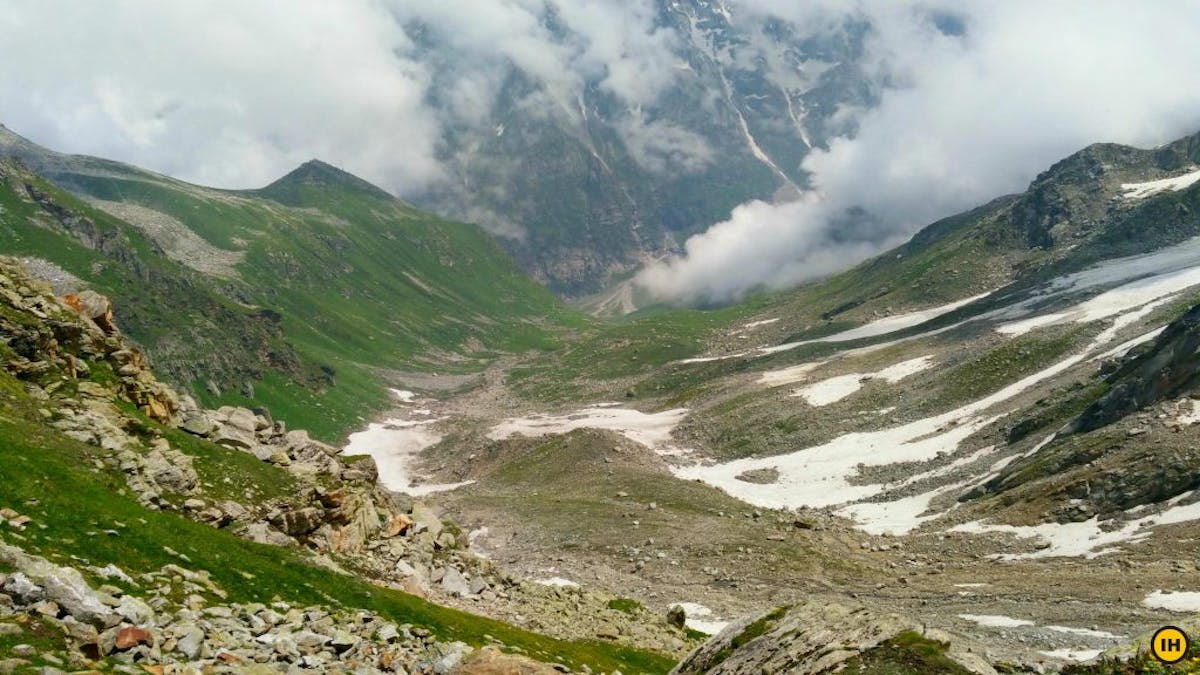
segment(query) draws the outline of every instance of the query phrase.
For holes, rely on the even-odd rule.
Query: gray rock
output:
[[[158,485],[173,492],[186,493],[190,492],[199,484],[199,478],[192,465],[192,458],[180,452],[169,449],[165,450],[155,449],[146,455],[144,461],[145,473]]]
[[[471,594],[471,589],[469,583],[459,570],[451,566],[447,566],[440,583],[443,589],[451,595],[458,596],[466,596]]]
[[[440,517],[430,508],[421,502],[415,502],[413,506],[411,515],[415,525],[415,531],[418,533],[428,532],[430,537],[435,540],[442,531],[444,527]]]
[[[116,614],[120,616],[130,623],[137,626],[145,626],[153,624],[155,617],[154,611],[146,603],[139,599],[127,595],[120,598],[120,602],[115,609]]]
[[[323,510],[315,507],[305,507],[300,509],[285,512],[271,519],[271,524],[281,531],[292,537],[302,536],[311,533],[323,523],[325,514]]]
[[[265,522],[260,521],[247,526],[243,536],[252,541],[259,543],[285,547],[294,543],[292,539],[285,534],[273,529]]]
[[[26,554],[22,550],[0,543],[0,559],[19,570],[29,583],[21,584],[27,588],[31,585],[40,587],[44,598],[56,602],[65,611],[81,621],[99,626],[105,625],[112,615],[108,604],[117,604],[113,598],[99,594],[88,585],[78,570],[55,565],[44,559]],[[13,584],[14,574],[9,580],[6,590]]]
[[[204,631],[195,625],[184,628],[183,635],[177,640],[176,649],[190,661],[195,660],[200,657],[204,641],[205,635]]]

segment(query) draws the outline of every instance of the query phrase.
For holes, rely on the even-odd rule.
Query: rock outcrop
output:
[[[1130,414],[1160,401],[1200,390],[1200,305],[1196,305],[1180,318],[1168,325],[1154,341],[1126,357],[1106,378],[1109,390],[1074,420],[1060,436],[1072,433],[1087,432],[1110,424]]]
[[[757,617],[750,617],[734,623],[693,652],[671,671],[671,675],[758,675],[762,673],[787,673],[791,675],[814,675],[835,672],[846,662],[905,632],[927,633],[918,622],[893,614],[878,614],[863,608],[834,604],[811,603],[790,607],[782,607]],[[946,656],[962,664],[964,672],[994,675],[995,671],[986,662],[965,652],[949,651]],[[938,634],[930,637],[942,643],[947,636]]]

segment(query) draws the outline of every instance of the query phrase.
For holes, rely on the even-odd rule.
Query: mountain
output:
[[[986,644],[987,667],[1003,673],[1063,667],[1110,650],[1127,658],[1129,641],[1200,610],[1196,587],[1178,575],[1194,573],[1192,543],[1200,533],[1194,345],[1200,284],[1200,158],[1197,135],[1149,151],[1107,144],[1089,146],[1049,168],[1022,191],[930,225],[902,246],[828,279],[713,310],[649,310],[585,329],[562,347],[518,362],[476,390],[419,405],[454,421],[407,466],[426,484],[442,486],[436,501],[464,521],[488,523],[479,545],[492,545],[531,568],[553,566],[564,578],[641,591],[662,609],[681,602],[687,624],[723,634],[690,661],[698,672],[759,672],[831,635],[774,631],[792,606],[809,626],[821,609],[866,601],[871,615],[896,613],[948,634],[875,633],[852,672],[882,672],[879,659],[929,657],[943,670],[897,672],[961,672],[938,655],[978,641]],[[772,634],[736,661],[729,654]],[[1096,665],[1069,672],[1126,672]],[[414,420],[402,405],[396,420]]]
[[[780,190],[793,193],[808,180],[800,164],[810,150],[847,131],[837,117],[839,106],[873,106],[877,96],[861,68],[867,24],[850,19],[817,37],[799,36],[791,25],[713,0],[655,0],[652,5],[654,31],[678,37],[669,43],[672,71],[652,101],[631,101],[609,86],[607,69],[587,76],[575,98],[514,64],[506,64],[498,75],[499,93],[481,120],[454,125],[446,135],[442,155],[450,180],[416,199],[428,208],[488,226],[531,274],[557,292],[575,296],[593,292],[653,259],[679,249],[684,238],[728,217],[733,207],[752,198],[770,199]],[[422,61],[434,67],[434,91],[445,91],[446,101],[433,100],[451,120],[463,68],[446,54],[458,36],[439,34],[430,27],[413,26],[409,33],[421,36]],[[565,49],[585,41],[548,10],[542,19],[555,44]]]
[[[357,178],[319,161],[309,162],[261,190],[223,191],[196,186],[111,161],[54,153],[0,128],[0,181],[0,245],[6,253],[42,260],[73,286],[93,288],[115,298],[119,323],[146,348],[163,374],[204,401],[264,405],[283,418],[303,419],[322,411],[308,427],[322,438],[335,441],[388,399],[385,387],[403,371],[471,373],[502,353],[550,346],[559,324],[577,322],[550,294],[529,280],[481,229],[428,215]]]
[[[616,598],[591,593],[553,594],[537,583],[509,575],[469,551],[466,536],[427,505],[392,494],[376,484],[376,466],[369,458],[349,457],[264,413],[231,406],[209,411],[156,378],[139,347],[129,342],[113,322],[114,306],[92,290],[60,297],[11,258],[0,258],[0,505],[0,669],[9,673],[47,670],[162,671],[164,667],[237,672],[280,672],[299,667],[322,672],[557,672],[557,668],[597,668],[638,673],[665,672],[671,661],[661,653],[591,640],[556,639],[447,606],[488,600],[538,612],[611,620],[618,615],[665,643],[685,636],[661,617],[635,616],[606,606]],[[417,569],[423,581],[435,571],[458,584],[417,582]]]

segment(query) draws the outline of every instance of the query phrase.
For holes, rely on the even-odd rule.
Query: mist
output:
[[[927,2],[910,4],[858,3],[849,8],[870,20],[867,63],[883,94],[878,108],[842,111],[856,131],[809,155],[803,163],[815,189],[799,200],[780,204],[752,202],[736,207],[728,219],[687,240],[684,254],[643,270],[636,281],[659,297],[675,302],[730,301],[755,288],[780,289],[840,270],[899,243],[929,222],[1024,188],[1034,176],[1055,161],[1091,143],[1105,141],[1152,147],[1200,129],[1200,43],[1178,27],[1200,25],[1200,3]],[[756,10],[789,18],[789,3],[754,0]],[[790,18],[812,22],[815,13],[848,11],[841,7],[824,6]]]

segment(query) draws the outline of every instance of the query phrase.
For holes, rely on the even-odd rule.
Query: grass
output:
[[[946,655],[948,644],[927,638],[914,631],[905,631],[843,663],[841,671],[850,675],[969,675],[970,671]]]
[[[718,651],[708,662],[707,669],[715,668],[729,658],[737,650],[741,648],[772,630],[777,622],[786,615],[789,607],[783,605],[760,617],[750,624],[730,641],[729,645]]]
[[[331,167],[283,180],[262,191],[226,192],[192,186],[114,164],[102,176],[64,171],[53,178],[93,197],[143,206],[174,217],[216,247],[245,250],[237,280],[208,278],[168,258],[134,226],[98,210],[40,178],[10,167],[5,168],[74,218],[65,219],[26,198],[15,185],[0,181],[0,247],[8,253],[49,258],[113,298],[119,324],[150,352],[161,375],[191,390],[206,404],[266,405],[279,417],[325,441],[335,443],[388,403],[386,371],[474,372],[501,354],[556,348],[562,331],[584,327],[589,323],[528,278],[481,228],[425,214]],[[220,394],[205,391],[209,379],[217,383]]]
[[[0,372],[0,485],[0,505],[33,517],[34,525],[19,533],[0,529],[2,539],[62,564],[83,565],[115,564],[131,574],[157,570],[169,562],[212,573],[213,580],[228,593],[230,602],[269,602],[278,598],[292,603],[332,605],[374,611],[393,620],[427,627],[441,638],[481,645],[494,638],[537,659],[632,673],[663,673],[672,665],[665,656],[593,641],[566,642],[547,638],[492,620],[428,603],[418,598],[308,564],[294,551],[252,543],[170,513],[144,509],[129,495],[119,474],[94,468],[95,449],[68,439],[33,422],[35,407],[12,377]],[[195,443],[184,450],[197,455],[197,464],[223,464],[228,473],[243,469],[245,454]]]

